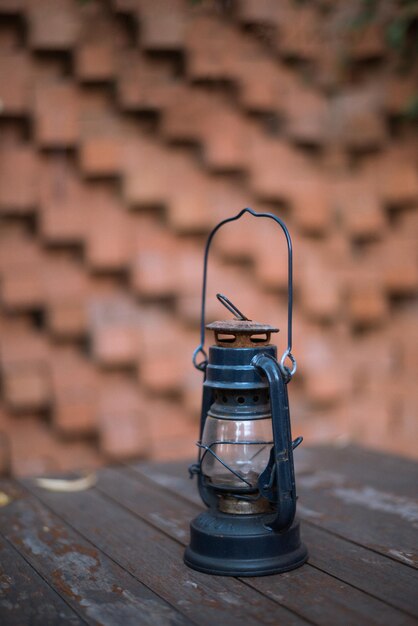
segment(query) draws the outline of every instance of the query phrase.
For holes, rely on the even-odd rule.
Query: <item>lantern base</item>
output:
[[[209,510],[196,517],[191,523],[191,541],[185,552],[184,559],[185,564],[195,570],[214,575],[237,576],[261,576],[285,572],[296,568],[304,564],[308,557],[307,549],[300,540],[299,523],[296,519],[287,531],[280,533],[269,529],[266,525],[272,519],[272,515],[228,515],[217,511]]]

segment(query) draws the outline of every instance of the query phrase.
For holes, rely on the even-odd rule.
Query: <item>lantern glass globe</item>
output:
[[[216,457],[209,451],[204,450],[202,464],[202,472],[216,488],[238,491],[256,490],[259,476],[267,466],[273,441],[271,418],[259,419],[246,419],[234,420],[230,418],[224,419],[207,416],[201,443],[215,453]],[[235,474],[223,465],[221,461],[233,470]]]

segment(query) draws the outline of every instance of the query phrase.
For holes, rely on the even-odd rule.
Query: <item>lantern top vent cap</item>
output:
[[[222,347],[251,347],[269,344],[271,333],[275,332],[279,332],[279,329],[266,324],[261,324],[248,319],[225,295],[218,293],[217,298],[221,303],[226,308],[234,315],[236,319],[225,321],[216,321],[206,325],[206,328],[214,331],[216,344]]]
[[[244,320],[233,319],[225,321],[215,321],[206,325],[206,329],[210,330],[224,332],[230,331],[238,334],[251,334],[274,333],[279,332],[279,329],[270,325],[260,323],[250,320]]]
[[[223,347],[251,347],[265,345],[269,345],[271,333],[278,333],[279,329],[270,325],[258,323],[250,320],[229,320],[227,321],[215,321],[205,326],[209,330],[213,330],[215,335],[216,345]]]

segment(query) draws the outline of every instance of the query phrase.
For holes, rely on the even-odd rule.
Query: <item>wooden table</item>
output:
[[[194,481],[189,480],[185,463],[160,464],[146,463],[104,469],[99,473],[97,486],[87,490],[70,493],[59,493],[41,489],[32,479],[1,482],[0,535],[0,623],[4,625],[92,624],[173,626],[190,624],[228,626],[325,624],[395,626],[418,623],[417,555],[415,551],[418,508],[416,500],[417,466],[412,462],[355,448],[340,449],[327,447],[297,450],[298,506],[303,538],[310,550],[310,562],[298,570],[275,576],[240,579],[208,576],[186,568],[181,560],[188,537],[188,522],[201,508]]]

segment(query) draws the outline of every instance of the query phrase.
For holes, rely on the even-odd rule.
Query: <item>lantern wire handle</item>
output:
[[[292,322],[293,300],[293,262],[292,241],[288,230],[284,222],[278,217],[270,213],[258,213],[250,208],[244,208],[237,215],[223,220],[216,225],[210,233],[207,240],[205,248],[204,259],[200,326],[200,343],[193,353],[193,363],[196,369],[205,371],[207,364],[207,355],[204,349],[205,337],[205,322],[207,279],[207,267],[210,248],[213,238],[217,232],[223,225],[240,219],[244,214],[249,213],[251,216],[271,219],[277,223],[281,228],[286,238],[288,253],[288,299],[287,332],[287,347],[283,354],[279,364],[280,369],[286,381],[289,381],[296,371],[296,361],[291,351],[292,347]],[[231,311],[226,301],[241,315],[241,314],[232,303],[221,294],[221,298],[217,298]],[[287,367],[285,363],[288,357],[292,364],[292,368]],[[199,363],[197,360],[199,354],[204,358]],[[237,314],[232,310],[235,316]]]

